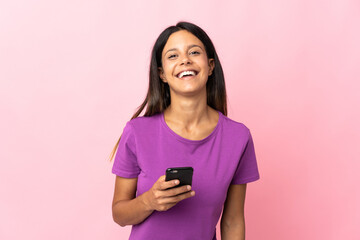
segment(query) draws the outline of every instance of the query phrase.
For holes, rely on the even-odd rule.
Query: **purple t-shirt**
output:
[[[167,211],[155,211],[141,223],[133,226],[129,239],[137,240],[150,239],[164,239],[191,240],[195,239],[208,240],[216,240],[216,225],[220,217],[223,205],[226,199],[228,189],[231,184],[243,184],[260,179],[252,137],[248,128],[243,124],[232,120],[218,111],[219,115],[218,123],[212,133],[202,140],[190,140],[182,137],[169,128],[164,119],[163,113],[159,113],[149,117],[141,116],[128,121],[123,131],[113,165],[112,172],[118,176],[126,178],[138,178],[136,197],[149,190],[161,175],[165,175],[166,168],[192,166],[194,170],[192,184],[192,189],[196,192],[195,196],[181,201]]]

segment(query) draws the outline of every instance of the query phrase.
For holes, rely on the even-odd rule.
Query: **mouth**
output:
[[[198,73],[197,71],[193,70],[187,70],[183,71],[177,74],[176,77],[180,79],[186,79],[184,80],[194,78]]]

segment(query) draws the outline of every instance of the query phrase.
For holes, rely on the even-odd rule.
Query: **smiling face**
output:
[[[162,52],[162,67],[159,68],[159,75],[163,82],[167,82],[169,85],[171,94],[194,93],[201,91],[206,91],[206,83],[214,68],[214,59],[208,59],[204,45],[200,40],[191,33],[185,30],[180,30],[170,35],[166,44]],[[187,72],[183,71],[187,70]]]

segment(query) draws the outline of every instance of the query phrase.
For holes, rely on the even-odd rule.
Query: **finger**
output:
[[[170,209],[171,208],[177,204],[175,203],[166,203],[168,204],[164,204],[160,206],[157,210],[158,211],[166,211]]]
[[[163,175],[161,176],[160,176],[158,180],[157,180],[155,184],[154,184],[157,190],[163,190],[163,186],[162,188],[164,181],[165,183],[165,177],[167,176]]]
[[[164,181],[160,181],[159,184],[161,190],[165,190],[169,188],[177,186],[180,182],[178,179],[167,181],[165,181],[165,177],[164,176]]]
[[[163,199],[164,203],[170,204],[172,203],[176,203],[185,199],[195,196],[195,191],[190,191],[185,193],[172,197],[165,198]]]
[[[164,191],[164,195],[162,196],[169,197],[170,197],[185,193],[185,192],[189,192],[191,190],[191,186],[189,185],[184,185],[186,186],[175,187],[177,188],[169,189]]]
[[[162,177],[161,175],[157,181],[159,183],[165,182],[166,175],[162,175]]]

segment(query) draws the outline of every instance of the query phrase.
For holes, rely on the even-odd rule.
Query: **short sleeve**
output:
[[[130,122],[127,122],[126,126],[124,127],[123,132],[120,139],[114,162],[112,169],[112,173],[116,174],[118,176],[126,178],[135,178],[139,175],[140,171],[137,161],[136,148],[136,144],[134,132],[133,128]]]
[[[260,178],[256,157],[254,145],[252,137],[250,132],[249,130],[248,140],[245,147],[243,152],[240,158],[240,161],[238,165],[235,173],[231,183],[232,185],[239,184],[243,184],[257,180]]]

